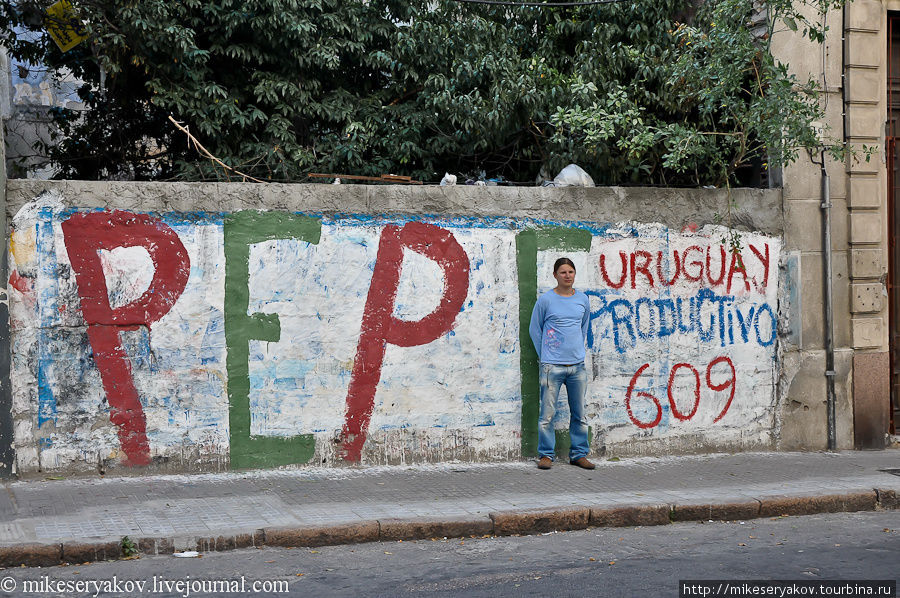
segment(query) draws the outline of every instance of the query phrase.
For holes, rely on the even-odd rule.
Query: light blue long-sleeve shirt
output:
[[[578,291],[571,297],[563,297],[551,289],[540,296],[534,307],[529,328],[529,332],[541,363],[569,365],[582,362],[585,358],[585,345],[590,319],[590,305],[588,297],[582,292]]]

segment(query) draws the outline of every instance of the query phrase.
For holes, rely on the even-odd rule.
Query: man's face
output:
[[[564,264],[558,268],[554,275],[555,278],[560,286],[565,287],[569,287],[573,286],[575,278],[575,270],[571,265]]]

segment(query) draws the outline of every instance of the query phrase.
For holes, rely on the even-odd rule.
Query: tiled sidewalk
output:
[[[199,538],[231,538],[246,533],[250,545],[264,539],[264,530],[342,526],[392,520],[493,521],[490,515],[540,510],[561,512],[572,507],[597,510],[647,506],[674,508],[702,505],[751,504],[777,498],[805,498],[869,493],[871,508],[895,508],[900,491],[900,477],[881,470],[900,470],[900,449],[880,451],[828,453],[755,453],[686,457],[624,459],[616,462],[600,461],[596,470],[586,471],[560,462],[550,471],[537,470],[533,462],[435,465],[357,469],[303,469],[213,474],[11,482],[0,495],[0,548],[29,543],[47,544],[119,542],[124,535],[144,541],[145,550],[202,547]],[[846,506],[819,507],[833,510],[862,508]],[[241,542],[224,543],[233,548]]]

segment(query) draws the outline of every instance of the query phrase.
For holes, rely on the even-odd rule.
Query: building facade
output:
[[[789,262],[798,264],[801,283],[803,322],[801,334],[787,356],[785,367],[794,367],[817,382],[806,391],[788,391],[786,425],[794,429],[784,429],[781,448],[826,448],[827,350],[822,308],[826,286],[826,251],[831,252],[834,317],[834,373],[837,401],[837,444],[845,448],[883,447],[889,442],[897,407],[897,322],[893,281],[898,258],[892,251],[898,225],[894,208],[896,157],[894,146],[889,71],[897,71],[897,46],[892,27],[893,11],[900,10],[900,2],[856,0],[823,16],[828,29],[825,44],[812,43],[786,30],[776,33],[772,41],[773,53],[803,80],[813,76],[821,85],[827,135],[845,140],[856,152],[843,163],[825,158],[831,213],[831,245],[825,248],[823,225],[823,168],[804,155],[783,173],[785,224],[785,249]]]

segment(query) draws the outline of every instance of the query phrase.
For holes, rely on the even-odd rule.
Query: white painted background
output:
[[[518,286],[515,243],[519,228],[472,219],[462,223],[426,220],[450,230],[470,258],[469,294],[452,332],[427,345],[407,348],[387,347],[363,462],[394,462],[467,458],[484,460],[514,458],[519,455],[521,406]],[[252,433],[262,435],[316,434],[316,462],[333,463],[365,303],[383,222],[350,218],[324,218],[319,244],[280,239],[253,245],[250,254],[250,311],[279,314],[282,340],[272,343],[252,341],[250,362]],[[99,460],[119,458],[118,443],[79,312],[77,292],[60,232],[60,202],[46,197],[22,210],[12,223],[10,269],[33,284],[33,290],[11,290],[14,411],[18,467],[22,470],[90,467]],[[587,411],[597,444],[612,446],[682,438],[724,447],[763,442],[772,435],[776,372],[775,345],[704,343],[691,334],[640,342],[621,354],[611,344],[608,315],[593,321],[595,341],[588,365],[593,375]],[[171,311],[150,329],[122,335],[132,356],[135,383],[144,406],[152,456],[166,457],[187,468],[224,464],[229,445],[223,316],[225,260],[220,216],[187,223],[176,216],[162,217],[177,232],[190,256],[191,272],[186,289]],[[658,428],[641,431],[628,420],[622,400],[630,379],[643,362],[652,364],[638,385],[667,401],[664,386],[674,360],[692,362],[704,376],[706,362],[718,355],[729,355],[738,369],[737,393],[728,415],[713,425],[724,394],[702,390],[700,408],[692,421],[678,422],[665,413]],[[568,254],[577,264],[576,289],[603,290],[598,268],[599,255],[606,254],[618,274],[618,250],[671,251],[693,245],[718,245],[723,229],[677,234],[657,225],[636,225],[596,234],[589,252]],[[442,293],[441,270],[422,255],[407,251],[395,308],[396,316],[414,321],[432,311]],[[153,273],[145,251],[128,248],[103,256],[112,305],[126,303],[145,289]],[[747,233],[743,239],[770,246],[769,286],[736,296],[738,307],[768,303],[777,314],[779,240]],[[626,288],[616,295],[633,301],[640,297],[693,296],[701,286],[682,281],[669,289]],[[559,252],[538,254],[539,292],[553,287],[552,264]],[[55,399],[56,413],[38,429],[39,380]],[[750,276],[762,277],[758,261],[749,254],[744,257]]]

